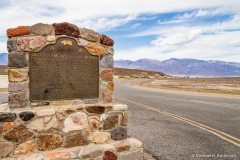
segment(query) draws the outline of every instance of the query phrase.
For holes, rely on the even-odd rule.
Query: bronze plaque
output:
[[[52,44],[47,46],[38,53],[30,53],[29,62],[29,76],[30,100],[32,101],[45,100],[78,99],[99,98],[99,56],[92,55],[83,47],[78,46],[75,40],[67,37],[61,37],[63,38],[58,38],[56,44]]]

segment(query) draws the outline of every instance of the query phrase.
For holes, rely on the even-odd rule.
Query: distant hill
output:
[[[193,76],[215,76],[219,77],[232,76],[240,76],[240,63],[229,62],[219,61],[211,61],[213,60],[208,61],[192,59],[179,59],[173,58],[168,60],[162,61],[147,59],[141,59],[136,61],[124,60],[116,60],[114,64],[116,68],[117,67],[122,68],[141,69],[146,70],[157,71],[172,75]]]
[[[0,53],[0,65],[7,65],[8,63],[8,54],[6,53]]]

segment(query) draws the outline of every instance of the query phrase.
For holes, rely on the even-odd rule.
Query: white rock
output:
[[[72,114],[71,114],[66,118],[64,122],[64,126],[62,130],[63,132],[67,133],[71,131],[77,130],[81,130],[88,127],[88,122],[86,113],[82,112],[77,112]]]
[[[108,141],[110,139],[111,135],[107,132],[95,132],[91,134],[89,134],[91,135],[87,138],[92,142],[100,144],[98,143],[104,143]]]
[[[113,106],[113,110],[124,111],[126,111],[128,109],[127,105],[123,104],[116,104]]]
[[[134,147],[137,148],[142,148],[142,142],[134,138],[129,138],[129,140]]]

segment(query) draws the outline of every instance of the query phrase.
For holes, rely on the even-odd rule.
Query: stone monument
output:
[[[132,159],[141,160],[143,154],[142,143],[136,139],[127,137],[127,123],[128,119],[127,106],[123,104],[117,104],[114,102],[113,95],[114,84],[113,79],[113,55],[114,51],[113,47],[114,41],[107,36],[85,28],[79,28],[75,25],[65,22],[63,23],[55,23],[51,25],[39,23],[32,26],[20,26],[16,28],[11,28],[7,30],[8,41],[7,46],[9,54],[8,72],[9,86],[9,109],[0,113],[0,158],[5,159],[28,160],[54,160],[58,159],[65,160],[71,159],[124,160]]]

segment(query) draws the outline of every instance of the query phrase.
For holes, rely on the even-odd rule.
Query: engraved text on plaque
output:
[[[75,40],[70,38],[62,37],[63,38],[58,38],[56,44],[51,44],[45,47],[44,49],[37,53],[30,53],[29,62],[30,99],[31,101],[44,100],[76,99],[98,98],[99,94],[99,56],[91,55],[84,47],[78,46]]]

